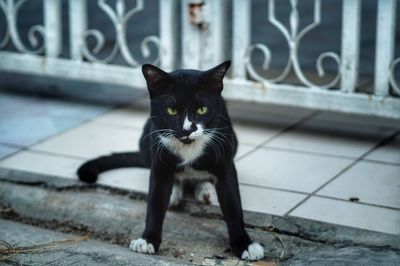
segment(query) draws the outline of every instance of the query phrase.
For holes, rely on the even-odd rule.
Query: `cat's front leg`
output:
[[[216,188],[219,201],[228,229],[231,247],[233,251],[239,258],[247,260],[258,260],[264,258],[264,248],[258,243],[252,241],[246,231],[244,225],[238,182],[236,170],[233,161],[232,162],[220,167],[216,172],[217,180]]]
[[[152,254],[158,251],[162,238],[162,227],[166,212],[169,205],[170,197],[174,181],[174,175],[172,170],[163,168],[152,167],[150,175],[150,182],[147,207],[146,224],[142,237],[131,242],[130,247],[134,252]]]

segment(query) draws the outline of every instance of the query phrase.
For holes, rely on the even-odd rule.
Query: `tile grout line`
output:
[[[342,155],[338,155],[325,153],[317,152],[302,150],[298,150],[286,148],[267,146],[269,147],[260,147],[267,150],[269,150],[267,149],[285,151],[290,152],[304,154],[313,155],[317,155],[327,157],[342,159],[346,159],[353,160],[357,159],[359,157],[354,157]],[[367,159],[363,158],[362,160],[368,162],[380,164],[391,165],[396,166],[400,166],[400,163],[395,163],[391,162],[381,161],[373,159]]]
[[[94,121],[94,120],[90,122],[92,122],[103,125],[108,126],[113,126],[121,128],[136,130],[143,130],[143,128],[144,124],[143,123],[142,127],[136,126],[132,126],[124,125],[110,122],[98,121]],[[147,116],[145,123],[147,121],[147,117],[148,118],[151,116]],[[98,116],[95,120],[98,118],[99,118]]]
[[[304,195],[309,195],[309,193],[305,192],[287,189],[271,187],[267,186],[262,186],[246,183],[240,183],[242,182],[238,183],[243,186],[258,188],[271,190],[289,193]],[[354,202],[363,205],[378,207],[399,211],[400,211],[400,208],[382,205],[372,203],[364,202]],[[321,195],[313,195],[316,197],[338,200],[339,201],[348,202],[348,200],[341,198],[331,196]]]
[[[317,196],[316,193],[329,184],[344,173],[351,168],[357,163],[363,160],[364,156],[365,157],[377,148],[380,147],[386,143],[387,143],[396,137],[400,132],[400,130],[396,130],[386,138],[377,143],[376,145],[367,151],[343,169],[340,171],[329,180],[323,184],[311,193],[305,198],[298,203],[283,215],[284,217],[290,215],[291,211],[292,212],[313,196]]]
[[[272,187],[268,186],[264,186],[256,185],[248,183],[243,182],[239,182],[240,185],[251,187],[258,188],[266,189],[270,190],[274,190],[284,192],[299,194],[304,195],[308,195],[309,193],[301,191],[299,191],[288,189]]]
[[[279,147],[267,146],[268,147],[263,147],[261,148],[267,149],[284,151],[296,153],[305,154],[322,156],[327,157],[337,158],[344,159],[348,159],[353,160],[358,158],[356,157],[354,157],[342,155],[332,154],[317,152],[303,150],[286,148]]]
[[[321,112],[319,111],[315,111],[310,114],[306,116],[294,123],[280,130],[271,136],[271,137],[259,144],[255,145],[255,147],[239,157],[235,159],[235,162],[237,162],[250,154],[262,148],[268,143],[275,139],[282,134],[289,131],[296,129],[306,122],[307,122],[316,116]]]

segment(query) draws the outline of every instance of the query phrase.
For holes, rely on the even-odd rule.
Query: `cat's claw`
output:
[[[264,249],[259,243],[253,242],[254,243],[250,244],[246,250],[244,250],[241,256],[241,259],[246,260],[254,261],[255,260],[259,260],[263,258],[264,256]]]
[[[149,243],[145,240],[141,238],[131,241],[129,248],[133,251],[135,252],[149,254],[154,254],[155,252],[155,250],[153,244]]]

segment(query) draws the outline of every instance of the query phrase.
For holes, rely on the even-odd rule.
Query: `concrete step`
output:
[[[79,240],[79,237],[69,234],[61,233],[48,230],[7,220],[0,219],[0,239],[6,241],[16,249],[13,253],[12,249],[5,253],[3,249],[0,253],[0,264],[21,265],[178,265],[187,265],[181,260],[159,256],[147,256],[142,254],[131,252],[128,248],[92,240]],[[1,250],[2,249],[6,246],[0,245]],[[66,240],[70,242],[64,243],[62,242]],[[22,250],[23,246],[25,251]]]

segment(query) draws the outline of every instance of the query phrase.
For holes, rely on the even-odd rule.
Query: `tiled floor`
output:
[[[235,119],[235,126],[240,144],[236,160],[243,206],[247,210],[282,215],[295,216],[400,235],[400,122],[396,121],[330,113],[318,113],[290,108],[229,103],[230,112]],[[75,169],[88,158],[116,151],[137,149],[142,126],[147,118],[147,111],[130,106],[104,113],[105,108],[47,99],[32,99],[27,97],[10,95],[0,100],[0,167],[9,168],[67,178],[76,178]],[[141,192],[147,192],[149,169],[120,169],[101,174],[99,184]],[[19,102],[17,107],[13,102]]]

